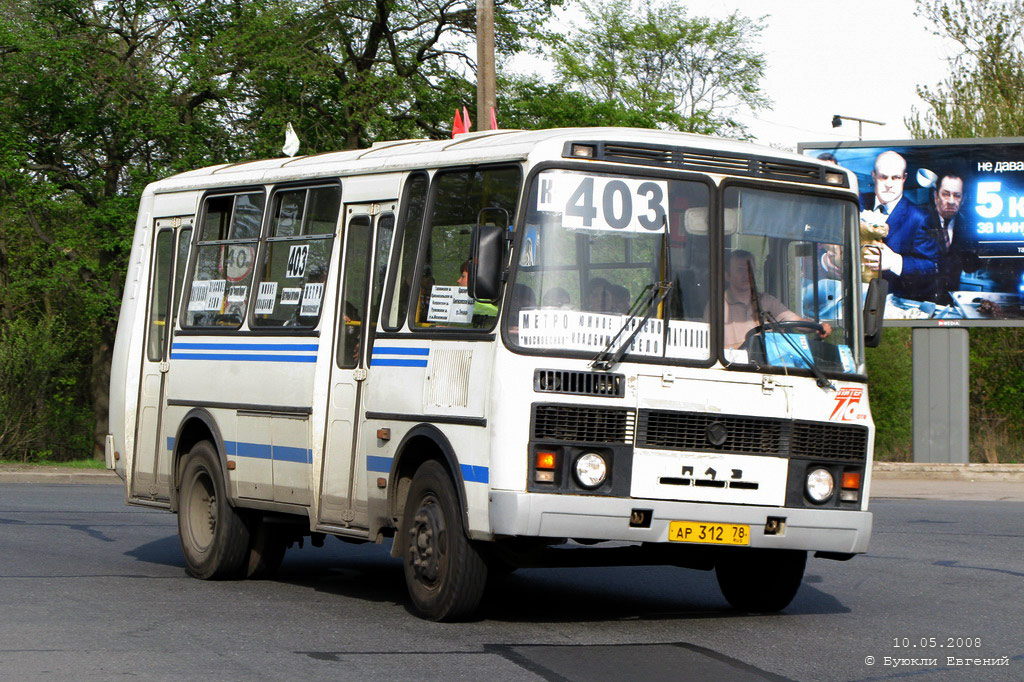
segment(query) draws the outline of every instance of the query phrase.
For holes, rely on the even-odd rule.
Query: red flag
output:
[[[456,107],[452,130],[452,137],[455,138],[455,135],[467,132],[467,128],[462,119],[459,109]]]
[[[496,116],[494,107],[490,107],[490,130],[498,130],[499,128],[496,120]]]
[[[471,132],[472,124],[468,110],[464,105],[463,108],[463,118],[464,122],[465,132]]]

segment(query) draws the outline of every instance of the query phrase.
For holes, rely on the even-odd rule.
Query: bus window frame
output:
[[[509,169],[519,170],[519,189],[515,212],[519,213],[523,204],[523,193],[525,186],[524,163],[510,160],[491,163],[479,164],[463,164],[434,169],[430,176],[430,183],[421,228],[415,267],[410,287],[421,281],[427,250],[432,229],[432,220],[438,189],[438,176],[464,172]],[[486,337],[496,338],[496,327],[504,315],[500,309],[490,327],[437,327],[417,326],[415,322],[415,307],[412,302],[414,292],[410,291],[409,304],[404,324],[408,326],[409,332],[419,337],[430,337],[460,340],[456,335],[463,335],[475,340]],[[501,295],[498,300],[503,301],[506,291],[510,290],[510,284],[505,282]],[[505,253],[506,268],[509,261]]]
[[[263,281],[262,275],[269,252],[271,243],[315,239],[324,240],[333,239],[331,250],[328,256],[328,269],[327,278],[329,282],[334,266],[334,243],[342,239],[344,230],[341,226],[344,219],[344,194],[342,178],[336,178],[321,178],[281,183],[270,186],[267,193],[267,205],[260,237],[260,248],[256,258],[257,264],[253,274],[254,292]],[[307,191],[314,189],[337,186],[339,194],[339,207],[333,235],[295,235],[284,237],[274,237],[270,234],[273,218],[271,214],[274,207],[274,201],[279,193],[303,189]],[[316,324],[309,326],[261,326],[253,324],[255,316],[255,297],[250,295],[250,299],[247,303],[246,325],[249,331],[263,335],[292,335],[305,336],[315,330],[319,330],[324,318],[323,304]],[[303,221],[305,221],[307,207],[304,203]],[[325,280],[324,295],[326,299],[328,287]]]
[[[423,228],[426,217],[431,188],[433,169],[417,169],[408,173],[404,179],[399,200],[399,209],[396,213],[396,224],[392,239],[392,246],[379,313],[381,327],[385,333],[400,333],[406,324],[408,316],[408,308],[405,315],[400,317],[396,326],[388,325],[393,305],[397,305],[400,293],[397,288],[401,286],[399,268],[407,227],[406,223],[411,197],[409,187],[414,177],[423,176],[426,180],[426,195],[424,199],[424,212],[419,223],[416,248],[413,263],[414,277],[421,243],[423,239]]]
[[[714,300],[720,300],[722,295],[720,279],[721,259],[716,260],[716,254],[721,251],[722,233],[719,215],[719,187],[711,176],[689,171],[680,171],[659,167],[618,166],[604,163],[584,163],[561,160],[551,160],[534,165],[523,184],[523,195],[520,200],[510,264],[511,275],[505,285],[507,291],[515,285],[519,272],[517,261],[522,246],[529,195],[537,174],[549,170],[563,170],[588,173],[649,178],[658,178],[703,184],[708,187],[708,206],[709,222],[708,247],[710,251],[708,258],[710,297]],[[715,348],[721,345],[720,321],[716,322],[716,306],[711,306],[709,318],[711,351],[707,360],[692,360],[642,355],[623,355],[622,362],[705,368],[713,367],[718,361]],[[508,350],[519,355],[559,358],[573,358],[592,359],[597,353],[589,351],[542,349],[527,348],[514,343],[508,334],[507,306],[503,306],[499,316],[500,333],[503,343]]]
[[[201,240],[207,209],[207,203],[209,199],[221,196],[234,196],[259,192],[263,195],[264,201],[259,233],[255,239],[256,249],[253,274],[254,279],[256,264],[260,261],[263,236],[266,231],[268,213],[267,208],[267,200],[270,193],[266,185],[245,185],[234,187],[219,187],[205,190],[199,199],[199,207],[193,227],[192,239],[188,256],[188,267],[182,293],[182,305],[179,306],[178,319],[179,328],[176,334],[183,335],[231,335],[244,333],[243,328],[248,326],[248,318],[253,299],[250,293],[246,302],[246,311],[237,327],[186,325],[189,299],[199,258],[199,247],[208,244],[220,244],[233,243],[231,240],[217,240],[206,242]],[[254,240],[246,239],[234,243],[248,243]],[[183,296],[187,289],[189,297]]]
[[[854,206],[854,216],[860,213],[857,197],[849,194],[847,188],[839,188],[830,191],[828,187],[793,184],[766,183],[746,178],[729,178],[724,179],[718,187],[720,201],[724,201],[725,191],[730,188],[772,191],[784,194],[812,196],[846,201]],[[758,367],[752,363],[741,363],[726,360],[723,340],[724,330],[724,309],[722,305],[712,306],[712,319],[717,314],[718,319],[714,324],[712,338],[718,337],[714,354],[716,362],[720,362],[726,370],[740,372],[779,375],[791,375],[814,378],[814,373],[809,369],[780,366]],[[719,228],[719,246],[713,255],[718,273],[711,285],[718,287],[718,294],[712,288],[712,294],[718,302],[724,298],[724,231]],[[851,311],[850,336],[858,346],[863,357],[865,348],[863,341],[862,304],[854,303]],[[867,382],[866,374],[854,373],[843,373],[821,370],[827,378],[844,381]],[[850,273],[859,272],[859,264],[853,263],[853,253],[858,252],[859,241],[855,233],[847,257]],[[859,273],[855,279],[860,282]]]

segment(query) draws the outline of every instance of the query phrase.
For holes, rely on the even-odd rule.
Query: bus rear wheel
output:
[[[486,585],[487,569],[485,562],[467,536],[459,503],[451,480],[445,469],[438,462],[431,460],[420,466],[413,478],[404,512],[401,533],[403,561],[407,587],[415,610],[424,618],[435,621],[455,621],[471,617],[478,607]]]
[[[178,523],[179,537],[189,574],[199,579],[219,579],[240,577],[249,557],[250,533],[241,513],[230,505],[218,457],[212,443],[202,440],[194,446],[186,456],[183,464],[179,495]]]
[[[728,603],[738,610],[750,612],[777,612],[787,607],[796,595],[802,581],[807,555],[806,551],[752,548],[723,551],[716,560],[715,571],[720,588]]]

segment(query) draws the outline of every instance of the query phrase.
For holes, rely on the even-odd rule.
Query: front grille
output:
[[[624,397],[624,375],[581,371],[537,369],[534,376],[534,391],[543,392],[611,397]]]
[[[681,412],[658,410],[640,410],[637,421],[636,447],[704,452],[746,453],[788,457],[805,457],[855,462],[865,462],[867,456],[868,430],[866,426],[835,424],[823,422],[799,421],[693,412]]]
[[[775,455],[784,455],[788,441],[785,421],[761,418],[754,418],[703,413],[654,410],[642,410],[639,415],[637,434],[637,447],[694,451],[748,453]],[[709,435],[709,427],[717,423],[717,428],[724,427],[725,440],[715,444],[713,435]]]
[[[868,439],[868,430],[866,426],[833,424],[814,422],[798,422],[793,423],[792,454],[798,456],[863,462],[866,458]]]
[[[628,409],[591,406],[557,405],[534,405],[533,416],[533,439],[538,440],[550,440],[571,442],[631,444],[633,440],[635,421],[635,413]]]
[[[595,150],[594,159],[649,166],[751,177],[762,177],[824,185],[829,184],[826,180],[824,167],[814,162],[803,163],[797,160],[780,160],[731,152],[702,150],[658,145],[643,145],[623,143],[584,142]],[[572,157],[572,148],[581,142],[566,143],[563,156]],[[841,186],[848,187],[848,181],[844,173]]]

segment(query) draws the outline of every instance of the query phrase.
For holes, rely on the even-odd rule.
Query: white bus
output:
[[[864,346],[878,335],[878,309],[863,309],[855,177],[837,166],[732,141],[650,130],[564,129],[470,133],[440,141],[413,140],[375,144],[369,149],[223,165],[177,175],[148,186],[141,201],[113,356],[107,462],[126,483],[126,503],[175,511],[188,573],[202,579],[255,577],[274,572],[288,547],[308,536],[318,547],[329,534],[351,542],[385,542],[403,562],[411,603],[424,618],[453,621],[473,614],[488,578],[522,566],[668,564],[715,571],[724,596],[735,608],[766,612],[788,606],[802,579],[807,553],[842,561],[867,550],[871,526],[868,499],[873,432],[866,391]]]

